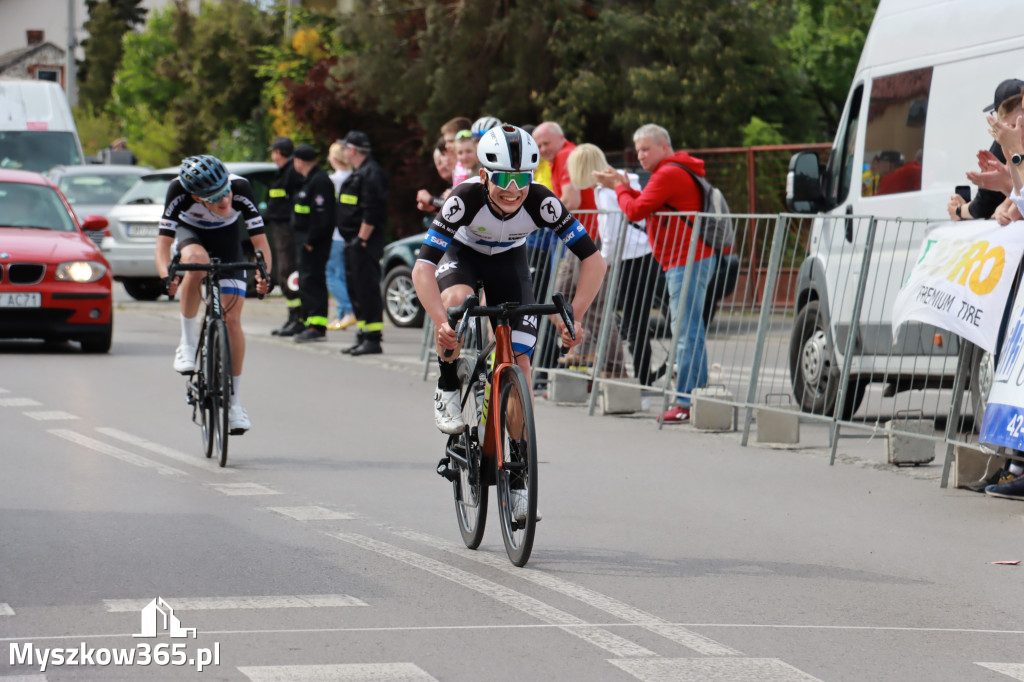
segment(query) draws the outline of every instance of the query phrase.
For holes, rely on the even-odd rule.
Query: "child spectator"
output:
[[[471,130],[465,129],[457,133],[454,144],[457,163],[452,174],[453,188],[470,177],[476,177],[479,168],[476,151],[477,143]]]

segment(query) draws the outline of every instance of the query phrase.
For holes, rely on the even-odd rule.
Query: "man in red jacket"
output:
[[[686,153],[673,151],[668,132],[659,125],[647,124],[637,129],[633,138],[640,165],[652,174],[642,192],[632,189],[625,175],[610,168],[594,175],[602,185],[615,189],[619,205],[631,223],[647,219],[647,232],[653,255],[665,271],[672,311],[674,326],[680,328],[677,348],[678,394],[677,403],[662,415],[663,422],[684,423],[689,421],[690,394],[694,388],[707,384],[708,375],[705,342],[706,332],[701,314],[707,289],[714,271],[716,254],[711,247],[698,239],[692,268],[693,272],[685,300],[681,299],[692,232],[692,217],[652,215],[667,212],[700,212],[703,206],[701,191],[694,179],[681,165],[701,176],[705,175],[704,162]]]

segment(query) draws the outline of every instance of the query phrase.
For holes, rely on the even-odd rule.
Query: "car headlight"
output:
[[[100,279],[105,275],[107,268],[103,264],[93,261],[74,261],[59,264],[56,273],[56,279],[59,281],[71,281],[81,283],[89,283],[94,282]]]

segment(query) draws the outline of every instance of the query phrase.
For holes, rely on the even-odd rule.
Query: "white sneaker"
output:
[[[240,405],[232,405],[229,409],[229,431],[231,435],[240,435],[251,428],[251,423],[244,408]]]
[[[462,409],[459,390],[443,391],[439,388],[435,390],[434,403],[434,416],[435,424],[439,430],[446,434],[455,435],[461,434],[466,427],[462,414]]]
[[[511,489],[511,495],[512,515],[515,520],[521,522],[526,520],[528,512],[528,495],[526,491],[522,489]],[[536,522],[542,521],[542,512],[537,508],[536,515]]]
[[[182,344],[176,348],[173,365],[173,369],[177,372],[184,374],[192,373],[196,370],[195,360],[196,350],[194,346]]]

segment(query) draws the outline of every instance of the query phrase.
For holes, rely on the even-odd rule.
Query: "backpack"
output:
[[[734,239],[734,229],[728,206],[724,196],[720,190],[709,183],[706,178],[697,174],[689,168],[676,162],[669,163],[684,169],[694,179],[701,190],[703,198],[702,217],[702,241],[717,252],[721,252],[726,247],[732,246]],[[689,218],[685,218],[688,225],[692,228],[693,224]]]

